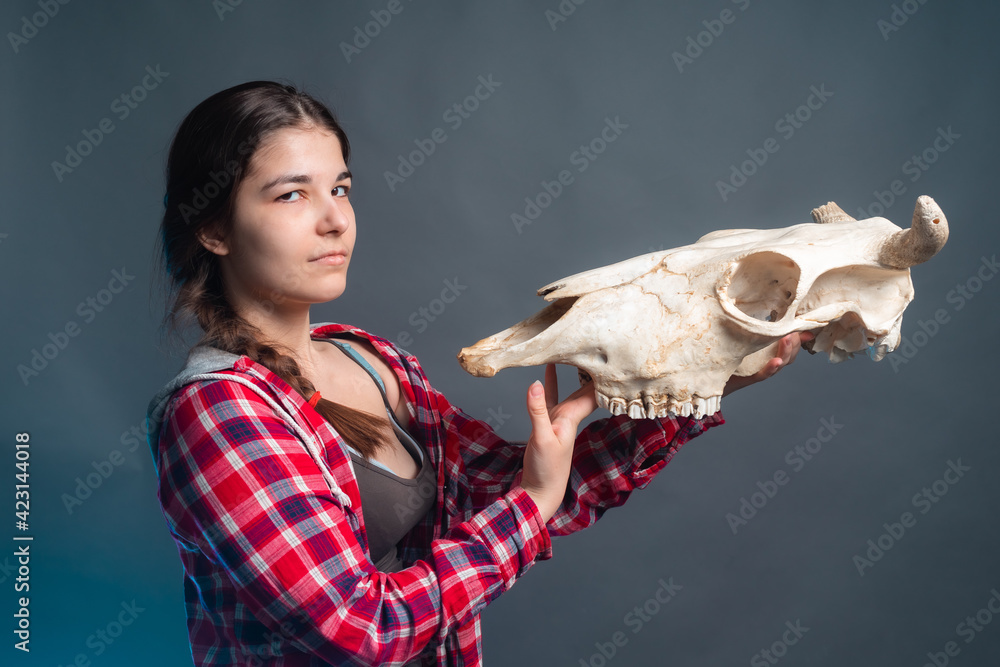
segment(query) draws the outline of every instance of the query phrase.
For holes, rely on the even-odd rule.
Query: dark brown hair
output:
[[[273,341],[266,341],[261,331],[239,315],[226,298],[217,256],[202,245],[197,234],[210,228],[225,238],[232,228],[235,197],[256,152],[274,132],[285,128],[320,129],[333,133],[339,140],[345,164],[349,163],[350,147],[346,134],[328,107],[293,86],[270,81],[252,81],[223,90],[202,101],[184,118],[170,146],[166,169],[166,194],[160,231],[161,255],[170,284],[164,326],[175,335],[193,317],[204,333],[198,343],[248,357],[268,368],[307,399],[316,391],[314,385],[300,373],[299,365],[288,349]],[[389,442],[384,438],[391,430],[389,420],[321,398],[315,408],[351,446],[368,458]]]

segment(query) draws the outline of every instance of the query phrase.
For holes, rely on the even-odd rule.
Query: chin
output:
[[[346,290],[346,284],[342,284],[338,287],[332,287],[323,291],[320,295],[317,302],[322,303],[332,301],[343,295]]]

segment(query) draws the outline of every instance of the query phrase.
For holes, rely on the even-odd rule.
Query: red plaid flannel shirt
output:
[[[623,415],[590,422],[577,438],[570,481],[562,507],[544,526],[534,502],[518,484],[525,444],[502,441],[486,423],[469,417],[432,388],[417,360],[389,341],[344,324],[324,324],[313,327],[313,337],[351,331],[369,341],[395,372],[414,416],[415,431],[437,472],[436,495],[436,504],[399,544],[405,570],[389,574],[377,571],[370,560],[358,488],[343,440],[303,397],[265,367],[242,355],[225,374],[250,382],[291,412],[282,417],[258,392],[235,380],[197,380],[175,391],[165,414],[157,449],[160,503],[184,567],[184,589],[192,654],[196,665],[400,665],[421,655],[424,665],[473,666],[482,664],[480,612],[539,560],[551,559],[550,535],[562,536],[592,525],[607,509],[623,504],[634,489],[646,486],[686,440],[723,421],[720,413],[703,418],[630,419]],[[303,432],[322,444],[324,471],[303,444]],[[291,413],[298,429],[286,422]]]

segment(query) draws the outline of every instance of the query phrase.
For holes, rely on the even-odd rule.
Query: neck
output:
[[[240,303],[235,310],[248,322],[260,330],[264,341],[273,345],[280,346],[282,353],[289,354],[294,357],[304,375],[311,377],[318,365],[319,353],[310,336],[310,323],[309,304],[287,303],[277,305],[272,302],[264,304],[254,302],[250,304]]]

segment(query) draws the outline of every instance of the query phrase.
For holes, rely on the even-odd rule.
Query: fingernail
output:
[[[541,395],[543,391],[543,387],[540,381],[536,380],[529,388],[529,394],[536,397]]]

